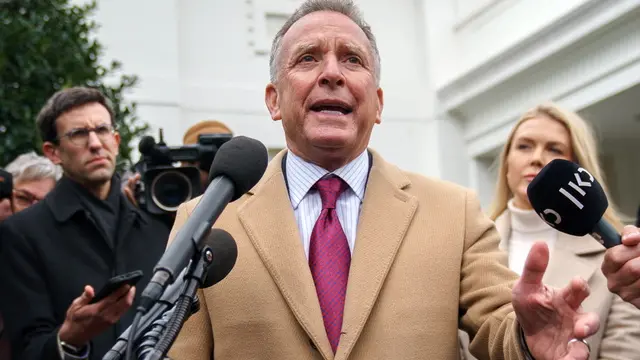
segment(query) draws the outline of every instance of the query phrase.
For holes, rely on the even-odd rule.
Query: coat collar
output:
[[[57,183],[53,190],[45,197],[44,201],[49,208],[57,222],[62,223],[67,221],[78,212],[84,212],[85,208],[80,197],[77,187],[81,186],[64,175]],[[147,221],[140,210],[132,204],[120,193],[121,199],[120,198],[121,210],[123,206],[126,212],[132,212],[136,214],[136,218],[146,224]],[[120,191],[120,178],[116,173],[111,180],[112,191]]]
[[[287,150],[282,150],[270,163],[264,175],[257,185],[249,191],[247,199],[238,209],[238,217],[253,245],[301,326],[307,333],[325,359],[347,359],[365,325],[406,232],[418,207],[418,200],[403,190],[410,185],[410,180],[400,169],[386,162],[374,150],[369,150],[372,155],[372,165],[367,184],[350,269],[343,321],[343,335],[334,358],[327,336],[315,288],[285,184],[285,178],[282,171],[282,159]],[[381,219],[394,219],[395,226],[381,226]]]
[[[543,279],[545,283],[552,286],[559,287],[567,285],[574,276],[578,276],[588,281],[598,268],[588,261],[588,257],[605,251],[605,248],[591,236],[585,236],[579,237],[559,232],[554,248],[550,250],[550,258],[548,266]],[[501,237],[500,248],[508,252],[509,250],[509,240],[511,236],[511,225],[510,210],[505,210],[495,221],[496,228]]]
[[[606,249],[596,240],[588,235],[580,237],[558,232],[558,239],[556,246],[568,252],[577,256],[584,256],[606,251]],[[508,251],[509,246],[508,241],[511,235],[511,224],[510,211],[506,209],[495,221],[496,228],[501,236],[500,248]]]

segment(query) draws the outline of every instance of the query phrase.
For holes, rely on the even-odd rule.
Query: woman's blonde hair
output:
[[[609,201],[609,206],[603,217],[620,231],[623,226],[607,189],[604,177],[598,159],[597,143],[592,130],[586,121],[574,112],[564,109],[553,103],[545,103],[535,107],[523,114],[511,131],[501,153],[496,189],[489,212],[491,219],[494,220],[506,210],[508,201],[514,196],[509,188],[507,180],[507,167],[506,163],[515,133],[520,125],[526,121],[540,116],[544,116],[557,121],[564,125],[570,135],[573,160],[590,173],[598,180],[605,192]]]

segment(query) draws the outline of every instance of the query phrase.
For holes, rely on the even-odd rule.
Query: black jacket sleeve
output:
[[[23,360],[60,360],[57,341],[57,331],[60,325],[56,323],[49,294],[51,289],[47,288],[45,274],[40,264],[39,255],[34,247],[22,233],[16,223],[10,218],[0,224],[0,288],[2,292],[0,299],[0,310],[3,314],[6,330],[12,345],[12,358]]]

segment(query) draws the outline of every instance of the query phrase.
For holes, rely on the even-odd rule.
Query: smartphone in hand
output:
[[[98,291],[90,303],[92,304],[100,301],[105,298],[124,285],[128,285],[133,286],[143,277],[143,273],[140,269],[120,275],[116,276],[108,280],[106,284]]]

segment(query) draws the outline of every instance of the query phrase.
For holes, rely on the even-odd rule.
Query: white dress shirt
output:
[[[369,170],[369,158],[367,150],[341,168],[330,172],[314,164],[307,162],[289,151],[286,158],[286,176],[290,200],[293,208],[307,259],[309,255],[310,238],[314,226],[322,210],[321,198],[317,190],[311,188],[317,181],[332,174],[339,177],[350,186],[339,196],[336,206],[337,214],[347,239],[351,253],[353,253],[359,216],[364,196]]]

